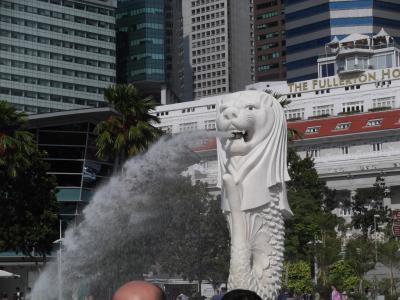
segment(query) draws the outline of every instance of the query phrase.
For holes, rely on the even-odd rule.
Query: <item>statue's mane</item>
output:
[[[245,182],[246,188],[242,188],[243,196],[242,209],[250,209],[255,207],[265,199],[271,187],[280,184],[282,191],[286,182],[290,179],[288,174],[286,154],[287,150],[287,127],[283,109],[278,101],[273,97],[265,92],[255,91],[244,91],[237,96],[238,100],[250,97],[259,97],[266,109],[272,109],[274,116],[274,122],[269,134],[246,155],[240,158],[240,164],[235,164],[228,160],[225,150],[219,139],[217,139],[217,147],[219,167],[218,183],[221,188],[222,174],[227,173],[231,173],[236,184],[241,185]],[[260,127],[255,130],[262,130]],[[263,199],[254,199],[262,197]]]

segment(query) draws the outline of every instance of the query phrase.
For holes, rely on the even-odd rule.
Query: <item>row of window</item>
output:
[[[225,42],[225,36],[221,36],[223,37],[218,37],[204,40],[195,42],[192,43],[192,48],[201,47],[202,47],[218,43],[222,43]]]
[[[195,64],[205,63],[208,62],[223,59],[225,59],[225,53],[220,53],[222,54],[210,55],[208,56],[195,59],[192,59],[192,63]]]
[[[383,122],[383,119],[381,118],[377,118],[375,119],[371,119],[367,121],[363,127],[370,127],[381,126]],[[341,130],[345,130],[350,128],[351,124],[351,122],[340,122],[338,123],[337,123],[334,130],[336,131]],[[305,131],[306,134],[319,133],[320,131],[321,126],[310,126],[312,127],[307,127]],[[324,111],[329,114],[330,113],[332,113],[332,110],[327,109],[329,110]]]
[[[221,78],[223,79],[212,80],[201,82],[199,82],[194,84],[193,87],[198,89],[200,88],[204,88],[218,85],[225,84],[226,84],[226,80],[225,78]]]
[[[4,0],[0,0],[0,7],[16,10],[21,12],[25,12],[63,20],[79,23],[83,23],[88,25],[111,29],[115,29],[115,25],[111,23],[104,22],[93,19],[87,18],[83,18],[72,15],[71,14],[61,13],[49,10],[26,5],[19,4]],[[87,5],[70,1],[63,1],[63,5],[69,7],[74,8],[80,10],[85,10],[89,12],[112,16],[114,15],[114,10],[109,10],[104,8]],[[49,1],[43,0],[38,0],[43,2],[47,2]],[[56,0],[50,0],[53,1],[58,1]]]
[[[160,60],[164,60],[165,58],[164,54],[154,53],[146,53],[142,54],[134,55],[130,56],[130,58],[131,60],[136,61],[146,59]]]
[[[220,70],[222,71],[216,71],[205,73],[195,76],[193,76],[193,78],[199,80],[203,79],[212,78],[223,76],[225,76],[226,72],[225,70]]]
[[[41,79],[35,77],[31,77],[11,74],[7,73],[0,73],[0,80],[8,80],[14,82],[44,86],[69,90],[73,90],[77,91],[98,94],[104,94],[104,88],[100,88],[93,86],[89,86],[71,83],[58,81],[53,80]],[[33,95],[32,98],[36,98],[36,95]]]
[[[181,110],[181,113],[188,113],[193,112],[197,109],[194,107],[190,107],[192,108],[186,108]],[[162,112],[157,112],[156,115],[159,116],[164,116],[169,115],[169,111],[164,111]],[[208,105],[206,106],[207,110],[214,110],[216,107],[216,105],[212,104],[214,105]],[[213,122],[215,122],[214,120]]]
[[[207,5],[206,7],[199,8],[195,10],[192,10],[192,14],[201,13],[212,10],[222,8],[224,7],[224,3],[218,3],[210,5],[208,5],[209,4],[214,2],[218,2],[218,0],[200,0],[196,1],[192,1],[190,6],[194,7],[207,4]]]
[[[277,32],[272,32],[258,35],[257,38],[257,40],[263,40],[270,39],[278,37],[282,34],[283,36],[285,33],[285,31],[275,31]]]
[[[267,29],[278,26],[279,25],[279,21],[274,21],[272,22],[265,23],[259,24],[255,27],[259,30],[262,30]]]
[[[72,49],[105,55],[111,56],[115,57],[115,51],[108,49],[99,47],[89,46],[82,44],[69,42],[67,45],[63,40],[53,39],[49,38],[40,36],[33,35],[17,32],[5,30],[0,30],[0,37],[5,37],[22,40],[32,42],[43,44]]]
[[[201,22],[209,21],[211,19],[215,19],[220,17],[224,17],[225,13],[224,11],[220,11],[222,12],[218,12],[205,15],[194,18],[192,18],[192,23]]]
[[[276,0],[272,0],[274,1],[268,1],[257,4],[256,7],[258,10],[267,8],[278,5],[278,1]]]
[[[257,20],[266,19],[272,18],[273,17],[279,15],[279,12],[277,11],[272,11],[268,12],[257,15]]]
[[[161,15],[165,12],[164,11],[162,8],[152,7],[143,7],[141,8],[133,9],[119,13],[116,14],[116,18],[117,20],[121,19],[126,16],[132,16],[153,14],[156,15]]]
[[[214,95],[227,92],[228,91],[226,87],[222,87],[220,88],[216,88],[199,91],[196,91],[194,94],[197,98]]]
[[[130,73],[131,76],[144,75],[164,75],[165,71],[161,65],[160,68],[148,68],[133,70]]]
[[[221,68],[225,67],[225,62],[217,62],[219,63],[208,64],[200,66],[194,66],[193,69],[193,74],[197,74],[195,73],[205,71],[211,70],[215,70],[217,68]],[[223,71],[225,75],[225,70],[223,70]]]
[[[0,22],[10,23],[13,24],[42,30],[51,31],[56,33],[60,33],[64,34],[77,36],[90,39],[108,42],[115,43],[115,39],[113,36],[109,36],[90,32],[86,31],[71,29],[71,28],[48,24],[24,19],[2,15],[0,15]]]
[[[101,75],[94,73],[79,71],[63,68],[55,67],[51,67],[47,65],[38,64],[20,61],[0,58],[0,65],[9,66],[15,68],[20,68],[30,70],[43,72],[56,74],[75,77],[108,82],[115,82],[115,78],[110,76],[105,75]]]
[[[270,53],[263,55],[258,56],[257,58],[259,61],[263,61],[268,60],[275,58],[279,58],[280,56],[280,52],[275,51],[275,52]],[[284,53],[281,54],[284,55]]]
[[[271,42],[273,43],[269,43],[261,45],[257,47],[257,51],[260,51],[269,49],[279,47],[279,42]],[[285,40],[281,41],[282,46],[285,46],[286,44]]]
[[[221,46],[216,46],[200,49],[202,50],[198,50],[192,51],[192,56],[200,55],[204,55],[210,53],[212,53],[220,51],[224,51],[225,49],[225,45],[219,45]]]
[[[164,43],[164,39],[155,38],[151,38],[147,37],[145,38],[135,39],[131,40],[131,45],[134,46],[146,44],[161,45],[165,44]]]
[[[257,67],[257,70],[260,71],[260,72],[269,70],[279,68],[279,63],[274,63],[270,64],[267,64],[261,65]]]
[[[225,28],[222,28],[218,29],[218,28],[214,30],[205,31],[201,33],[193,34],[192,33],[192,38],[193,40],[203,38],[210,37],[214,37],[215,35],[224,34],[225,32]]]
[[[307,151],[307,155],[314,158],[321,157],[321,152],[319,148],[314,148],[316,149],[311,149]],[[383,149],[383,143],[377,142],[379,143],[374,143],[370,144],[370,151],[375,152],[382,151]],[[340,147],[340,153],[343,155],[347,155],[351,153],[350,148],[351,150],[350,146],[345,145]],[[330,156],[333,154],[329,153],[329,157]]]
[[[79,98],[59,95],[54,94],[42,93],[35,92],[23,90],[0,87],[0,95],[8,95],[28,98],[42,100],[72,104],[96,107],[102,107],[106,106],[106,103],[101,101],[97,101]]]
[[[192,31],[199,30],[203,30],[209,28],[213,28],[219,26],[223,26],[225,24],[225,20],[221,19],[221,20],[214,21],[200,24],[192,26]]]
[[[43,58],[47,59],[62,60],[67,62],[74,63],[96,67],[108,69],[115,69],[115,64],[107,62],[89,59],[78,57],[66,55],[62,55],[58,53],[50,52],[15,46],[11,46],[7,44],[0,44],[0,51],[4,51]]]

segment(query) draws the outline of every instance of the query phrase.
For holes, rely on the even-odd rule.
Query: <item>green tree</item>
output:
[[[353,198],[351,205],[353,213],[352,222],[353,227],[361,230],[365,238],[367,238],[369,233],[375,233],[374,218],[376,219],[378,229],[380,224],[387,224],[390,220],[390,209],[389,209],[383,205],[383,199],[388,196],[385,181],[382,177],[377,177],[375,182],[372,188],[364,189],[358,189],[356,194]]]
[[[311,275],[311,271],[310,264],[304,261],[299,261],[295,262],[286,262],[284,265],[284,273],[283,271],[284,285],[287,289],[288,288],[297,293],[308,292],[312,292],[313,288]]]
[[[159,119],[155,116],[151,115],[151,111],[155,109],[155,103],[148,97],[144,99],[134,85],[130,84],[119,84],[111,87],[105,90],[105,98],[112,108],[116,110],[117,114],[110,117],[106,120],[98,123],[94,131],[98,135],[96,139],[97,155],[101,160],[107,157],[114,159],[117,169],[129,157],[139,153],[148,147],[150,143],[157,139],[162,131],[153,126],[153,123],[158,123]]]
[[[45,154],[37,150],[31,133],[26,130],[26,120],[24,115],[15,111],[9,104],[0,101],[0,147],[1,151],[0,164],[0,246],[2,250],[11,250],[22,253],[27,256],[32,256],[33,251],[44,258],[52,250],[53,242],[57,237],[58,205],[55,194],[55,180],[53,176],[47,174],[48,164],[43,161]]]
[[[346,247],[345,256],[345,260],[349,266],[353,269],[357,277],[359,284],[358,290],[361,295],[363,292],[364,275],[375,266],[374,257],[374,251],[370,251],[373,247],[372,243],[367,239],[362,237],[357,239],[351,240],[347,243]]]
[[[17,174],[18,170],[26,168],[30,165],[30,157],[36,150],[36,146],[33,139],[33,135],[26,129],[27,122],[26,115],[23,113],[16,112],[14,108],[8,103],[4,101],[0,101],[0,164],[1,172],[3,172],[10,176],[15,177]]]
[[[156,259],[162,271],[172,275],[179,275],[188,280],[207,280],[214,283],[227,282],[230,252],[229,234],[227,224],[220,208],[220,202],[210,195],[205,184],[199,182],[193,185],[188,177],[179,177],[173,179],[167,184],[168,188],[162,193],[164,200],[162,207],[163,214],[158,219],[158,223],[162,224],[161,233],[159,252]]]
[[[338,289],[342,291],[347,290],[345,291],[358,288],[359,280],[356,273],[352,267],[349,263],[343,260],[339,260],[329,266],[329,272],[328,281],[330,285],[335,285]]]
[[[379,257],[378,255],[378,260],[382,263],[389,269],[390,273],[390,296],[394,296],[396,292],[396,283],[395,279],[394,272],[400,265],[400,257],[398,252],[400,247],[400,242],[394,239],[390,239],[384,243],[380,243],[378,249]]]
[[[289,172],[291,179],[287,184],[288,200],[294,216],[286,221],[286,231],[285,252],[286,260],[295,261],[300,259],[305,260],[309,259],[314,249],[313,245],[324,237],[326,241],[330,237],[336,237],[335,227],[340,223],[340,219],[331,213],[326,207],[332,207],[331,202],[335,200],[329,197],[333,194],[326,186],[325,182],[320,179],[315,169],[313,160],[309,157],[302,159],[297,155],[293,149],[290,149],[288,154]]]

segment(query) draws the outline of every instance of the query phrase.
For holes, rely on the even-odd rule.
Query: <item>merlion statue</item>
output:
[[[217,128],[219,132],[227,133],[217,139],[217,147],[219,167],[218,184],[222,191],[222,207],[229,224],[231,239],[231,251],[230,272],[228,282],[228,289],[235,289],[239,288],[252,290],[259,294],[263,299],[276,299],[280,283],[283,264],[284,228],[284,218],[292,214],[287,201],[285,181],[289,180],[287,169],[287,128],[283,110],[279,102],[272,96],[264,92],[251,90],[234,93],[225,96],[218,102],[217,117]]]

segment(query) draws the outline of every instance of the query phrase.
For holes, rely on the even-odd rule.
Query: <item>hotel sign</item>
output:
[[[353,77],[336,76],[321,78],[310,80],[291,83],[288,83],[289,93],[293,93],[324,89],[338,87],[375,82],[400,78],[400,68],[388,68],[384,69],[366,72],[356,77],[352,76]]]

